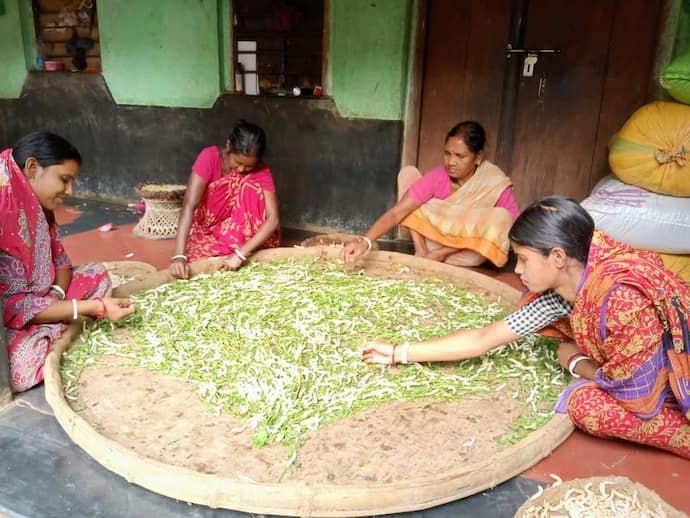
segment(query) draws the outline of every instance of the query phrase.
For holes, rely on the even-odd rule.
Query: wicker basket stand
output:
[[[136,235],[151,239],[168,239],[173,238],[177,235],[178,222],[186,186],[174,184],[142,184],[135,188],[145,203],[145,211],[142,217],[132,231]]]

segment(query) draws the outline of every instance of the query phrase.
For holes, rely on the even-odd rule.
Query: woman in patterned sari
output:
[[[517,259],[516,272],[530,292],[524,305],[505,319],[483,328],[459,332],[416,344],[399,346],[378,342],[366,344],[362,355],[366,362],[391,363],[392,358],[410,361],[458,360],[480,355],[492,348],[553,325],[560,332],[559,361],[577,379],[561,395],[556,410],[567,413],[578,427],[596,436],[619,438],[660,448],[690,459],[690,335],[689,331],[690,287],[665,267],[656,253],[636,250],[594,229],[594,223],[585,210],[571,199],[550,196],[529,207],[517,219],[509,234]]]
[[[405,167],[398,173],[398,187],[399,201],[379,218],[363,236],[348,243],[341,254],[345,262],[350,262],[370,249],[372,241],[399,224],[409,229],[415,248],[415,255],[458,266],[476,266],[488,260],[500,268],[507,262],[509,249],[508,230],[519,213],[518,206],[513,195],[511,181],[497,166],[484,159],[485,131],[478,122],[464,121],[453,127],[447,134],[444,147],[444,164],[422,175],[415,167]]]
[[[279,216],[278,203],[271,171],[261,160],[265,150],[266,140],[263,130],[255,125],[240,119],[234,126],[224,148],[213,146],[202,149],[192,168],[180,217],[174,255],[171,259],[169,269],[172,275],[178,278],[187,278],[189,273],[188,261],[212,257],[223,257],[223,267],[233,270],[239,268],[253,251],[262,248],[277,247],[280,242]]]
[[[130,299],[109,298],[111,283],[103,265],[90,264],[74,269],[61,243],[53,212],[66,196],[71,194],[73,181],[79,173],[81,158],[77,150],[61,137],[48,133],[36,132],[21,138],[15,146],[0,153],[0,296],[7,339],[12,389],[16,392],[25,391],[43,380],[43,364],[55,340],[59,337],[69,321],[75,320],[81,315],[117,320],[133,312],[135,307]]]

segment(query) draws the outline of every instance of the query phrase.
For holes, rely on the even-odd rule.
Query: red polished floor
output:
[[[620,441],[598,439],[576,430],[564,443],[543,460],[525,472],[523,476],[549,483],[553,482],[552,473],[565,480],[582,477],[613,475],[625,476],[654,490],[671,505],[690,514],[690,461],[661,451]],[[149,263],[160,269],[166,268],[174,246],[174,240],[153,240],[141,238],[132,234],[133,224],[127,224],[106,232],[91,230],[68,236],[64,240],[68,252],[75,264],[92,261],[135,260]],[[519,282],[514,274],[478,269],[476,270],[519,288]],[[80,217],[79,211],[69,207],[58,210],[57,219],[62,224],[69,223]],[[286,246],[295,244],[288,242]]]

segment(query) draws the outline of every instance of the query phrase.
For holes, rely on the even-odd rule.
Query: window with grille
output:
[[[63,70],[101,72],[99,37],[96,8],[96,0],[32,0],[37,46],[37,57],[36,68],[40,70],[55,71]]]
[[[283,95],[320,95],[322,91],[324,22],[324,0],[233,0],[233,31],[235,48],[234,79],[235,91],[250,94]]]

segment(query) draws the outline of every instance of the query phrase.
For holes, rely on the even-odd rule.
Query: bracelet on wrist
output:
[[[581,378],[581,375],[577,374],[574,370],[578,364],[582,361],[591,359],[587,356],[585,355],[581,355],[576,357],[568,364],[568,370],[573,377],[577,378]]]
[[[52,292],[56,294],[59,300],[64,300],[66,296],[66,294],[64,290],[59,285],[55,284],[50,286],[49,292]]]
[[[247,260],[247,256],[242,253],[239,248],[235,248],[234,251],[235,255],[243,262]]]
[[[176,261],[177,260],[183,260],[184,262],[188,262],[188,259],[186,255],[182,254],[176,254],[178,255],[174,255],[170,260],[172,262]]]
[[[577,351],[569,356],[565,362],[566,367],[567,366],[576,358],[580,356],[586,356],[585,354],[580,351]]]
[[[94,300],[98,301],[101,305],[101,311],[97,313],[96,312],[95,318],[97,319],[101,319],[105,318],[107,314],[107,310],[106,305],[102,298],[98,297]]]
[[[359,236],[358,239],[361,240],[365,241],[367,244],[367,249],[365,253],[370,252],[373,246],[373,244],[372,242],[368,237],[364,236]]]
[[[409,342],[405,342],[402,346],[402,352],[401,363],[403,364],[407,364],[408,362],[408,355],[410,344]]]
[[[396,363],[395,358],[397,345],[393,345],[392,353],[391,358],[391,365],[395,365]]]
[[[72,319],[75,320],[77,320],[79,315],[78,312],[77,300],[75,299],[71,299],[73,311],[73,315]]]

